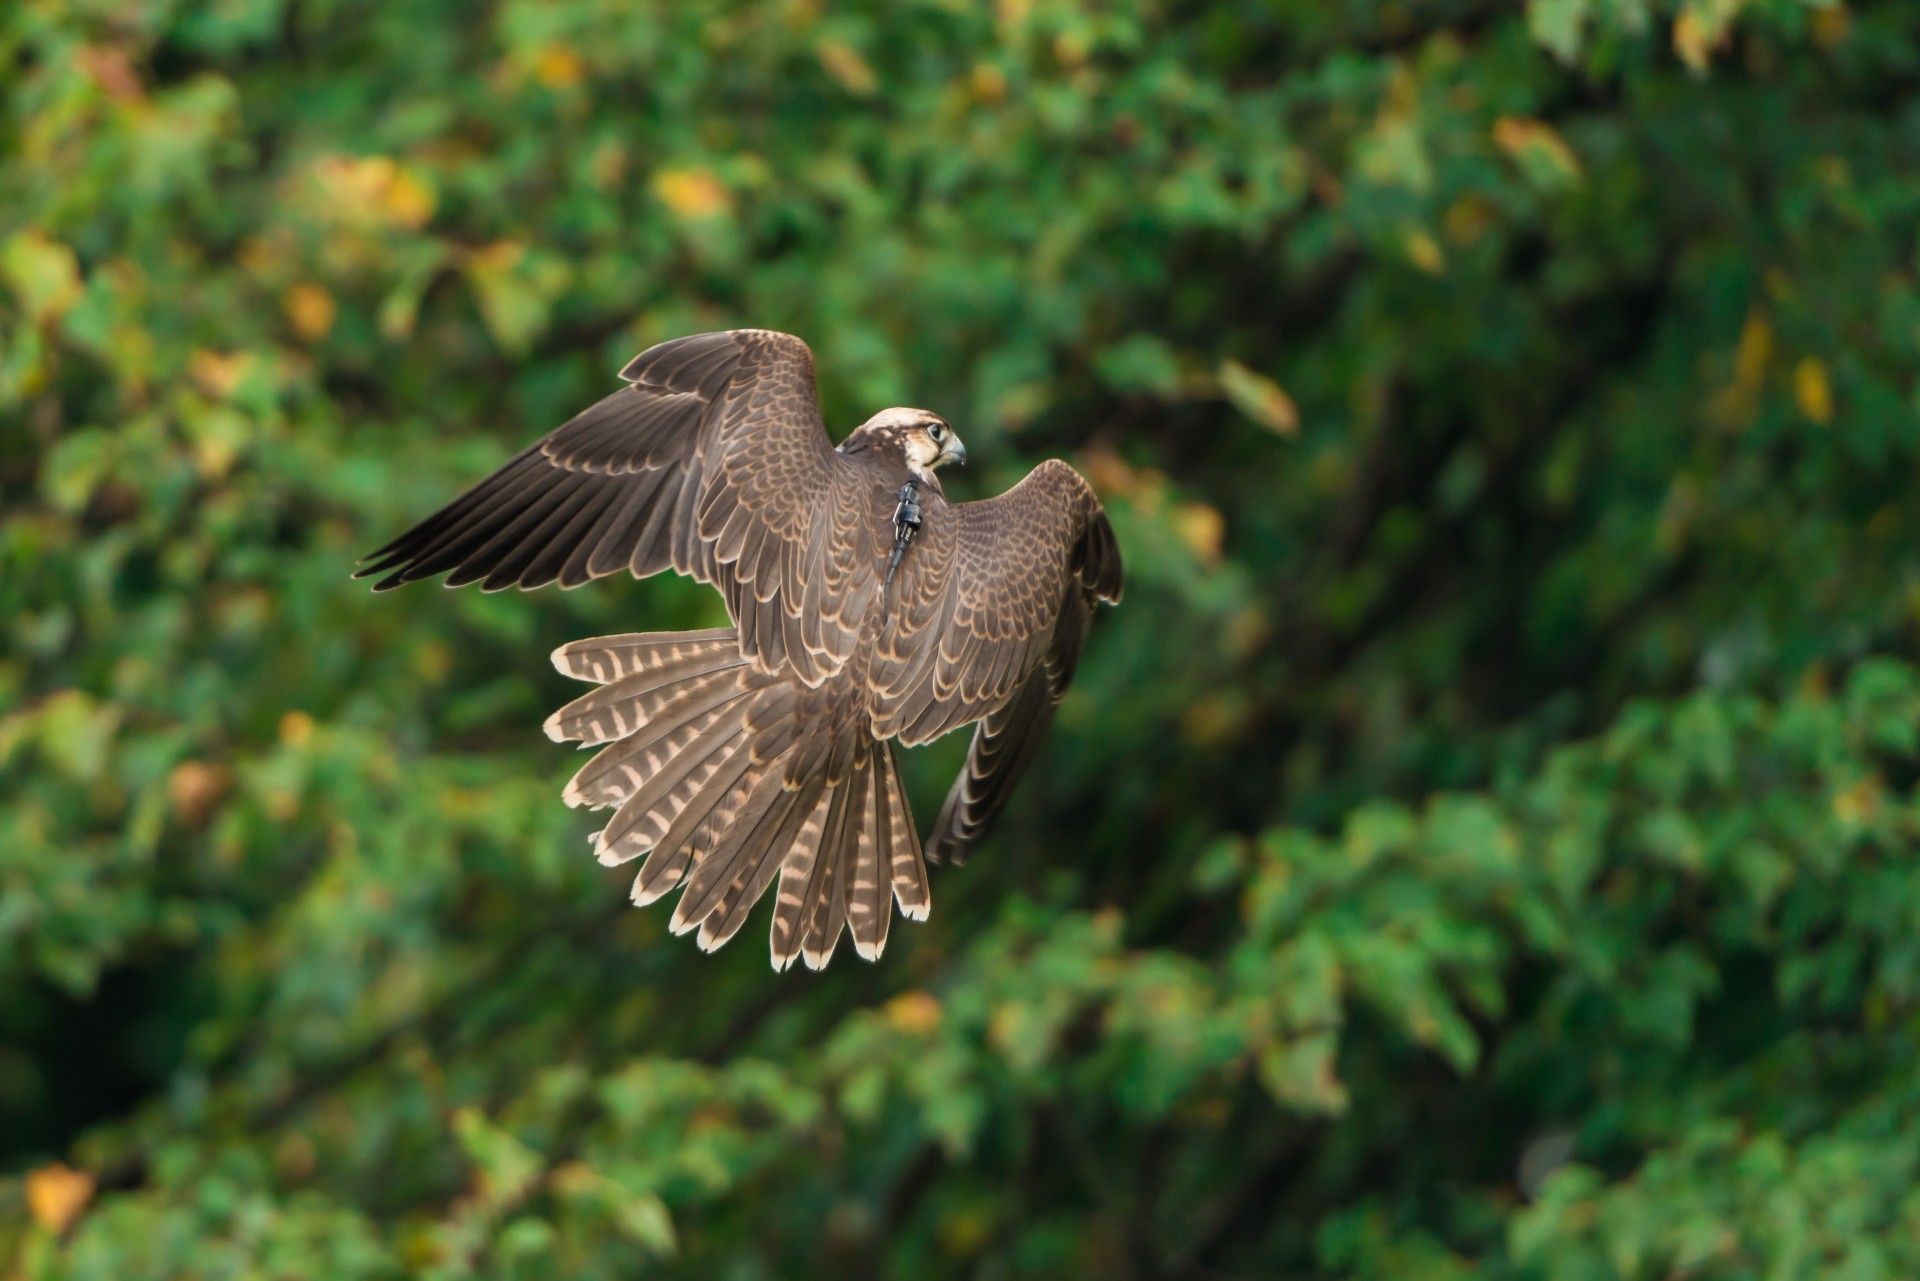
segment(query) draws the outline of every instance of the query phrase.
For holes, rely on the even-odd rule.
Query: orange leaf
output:
[[[91,1174],[56,1163],[30,1172],[26,1177],[26,1197],[30,1213],[38,1224],[56,1233],[64,1232],[78,1216],[92,1197],[96,1182]]]
[[[731,206],[731,196],[727,189],[712,172],[697,167],[661,171],[654,179],[655,191],[672,212],[682,219],[691,221],[708,218],[728,211]]]
[[[943,1013],[942,1006],[937,998],[921,989],[900,994],[888,1002],[884,1008],[884,1014],[888,1022],[899,1031],[908,1035],[926,1035],[939,1027]]]
[[[251,352],[222,353],[207,349],[198,349],[191,356],[189,362],[189,375],[199,388],[213,398],[223,400],[229,398],[253,367],[255,358]]]
[[[226,792],[230,781],[230,774],[224,767],[196,760],[186,760],[178,764],[169,775],[167,786],[168,796],[177,816],[187,826],[196,827],[203,823]]]
[[[555,89],[566,89],[578,84],[586,75],[586,66],[579,54],[565,46],[553,45],[542,50],[534,62],[534,77],[544,86]]]
[[[310,342],[323,338],[330,330],[336,318],[337,307],[330,293],[320,285],[309,283],[299,283],[289,288],[282,298],[282,307],[296,333],[302,338]]]
[[[1173,509],[1171,516],[1175,533],[1194,555],[1204,563],[1214,563],[1219,559],[1224,538],[1225,522],[1219,510],[1205,503],[1195,501],[1180,504]]]
[[[1504,116],[1496,120],[1492,136],[1497,146],[1518,161],[1534,160],[1542,164],[1562,180],[1576,180],[1581,177],[1582,171],[1578,158],[1562,136],[1550,125],[1538,119]]]

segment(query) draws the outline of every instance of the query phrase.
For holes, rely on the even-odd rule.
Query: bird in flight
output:
[[[931,908],[925,862],[963,859],[998,813],[1033,755],[1072,677],[1096,603],[1120,601],[1123,569],[1115,535],[1090,484],[1062,460],[1046,460],[1005,494],[948,505],[936,472],[967,453],[948,423],[924,409],[886,408],[833,447],[820,414],[810,349],[791,334],[748,329],[689,336],[650,347],[621,371],[626,386],[594,404],[367,559],[355,576],[379,575],[376,591],[446,573],[448,586],[569,588],[623,570],[640,579],[670,568],[720,590],[734,626],[690,632],[621,634],[570,642],[552,655],[560,672],[599,686],[554,713],[544,726],[551,739],[602,747],[565,788],[568,804],[615,811],[593,841],[600,862],[614,866],[643,856],[632,899],[644,905],[683,885],[670,926],[712,951],[730,939],[777,875],[770,948],[775,969],[828,963],[844,926],[863,959],[881,955],[893,910],[923,921]],[[923,849],[898,772],[893,743],[915,746],[975,723],[970,752]]]

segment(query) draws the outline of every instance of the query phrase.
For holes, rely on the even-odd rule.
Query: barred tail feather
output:
[[[725,804],[726,814],[708,829],[713,833],[711,841],[694,840],[694,862],[668,927],[676,934],[688,933],[700,927],[717,905],[732,881],[745,846],[751,844],[762,822],[778,823],[776,801],[785,795],[777,777],[763,767],[754,767],[741,782]]]
[[[718,657],[739,651],[734,628],[716,628],[695,631],[621,634],[575,640],[555,650],[551,658],[558,672],[574,678],[604,684],[678,662],[690,654],[708,654]]]
[[[854,750],[848,778],[828,782],[815,822],[810,820],[783,869],[770,932],[771,959],[775,970],[785,970],[802,956],[810,969],[822,969],[832,955],[845,919],[845,872],[851,861],[847,856],[850,841],[857,841],[857,826],[870,807],[869,792],[874,773],[869,767],[871,748]]]
[[[736,728],[748,694],[734,672],[719,672],[685,683],[660,705],[649,720],[628,737],[604,748],[574,775],[562,794],[568,805],[598,808],[621,804],[645,790],[649,781],[670,770],[689,746],[717,729]]]
[[[730,642],[723,647],[690,646],[647,669],[617,678],[569,703],[548,717],[543,727],[549,738],[557,742],[578,741],[585,747],[627,738],[649,724],[663,709],[685,695],[689,689],[701,685],[714,686],[724,679],[736,679],[747,662]]]
[[[701,950],[713,951],[736,935],[755,903],[761,898],[772,879],[794,855],[802,829],[820,806],[826,786],[818,778],[795,793],[783,788],[767,816],[762,819],[750,841],[744,841],[734,859],[732,880],[702,923],[698,940]]]
[[[726,827],[734,811],[736,793],[752,768],[750,753],[736,748],[695,793],[658,842],[633,883],[632,900],[636,906],[646,906],[680,885],[693,865],[696,854],[711,847],[716,835]]]
[[[742,730],[722,718],[711,718],[700,726],[689,726],[688,730],[700,729],[663,768],[658,770],[622,804],[600,836],[596,855],[603,864],[614,866],[657,847],[686,807],[708,788],[734,755],[744,747]]]
[[[882,871],[890,856],[892,787],[880,774],[880,766],[870,766],[865,772],[872,776],[867,788],[871,805],[852,842],[852,862],[846,891],[847,920],[857,956],[869,961],[877,960],[884,948],[891,916],[889,884]]]
[[[890,744],[883,744],[878,751],[884,759],[884,777],[893,790],[889,814],[893,820],[889,869],[893,894],[903,916],[913,921],[926,921],[930,912],[930,891],[926,870],[926,859]]]
[[[848,871],[853,860],[850,846],[858,841],[858,831],[870,803],[868,797],[874,771],[857,765],[851,777],[836,790],[839,799],[824,831],[817,857],[817,872],[810,877],[809,900],[800,908],[806,923],[800,939],[801,954],[808,968],[818,971],[826,966],[836,947],[846,919],[846,886]]]

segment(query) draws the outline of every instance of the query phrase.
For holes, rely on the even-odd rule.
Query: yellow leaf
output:
[[[392,221],[406,228],[415,229],[425,225],[431,218],[435,205],[435,199],[432,193],[413,172],[405,168],[398,168],[385,191],[384,205]]]
[[[446,644],[436,641],[430,641],[422,644],[414,654],[414,668],[423,678],[432,683],[440,683],[451,669],[451,652]]]
[[[300,710],[291,710],[282,715],[279,725],[279,732],[282,742],[296,748],[305,746],[311,739],[314,728],[314,721],[310,715]]]
[[[1582,169],[1575,154],[1559,133],[1548,124],[1536,119],[1505,116],[1497,120],[1493,129],[1493,138],[1497,146],[1518,162],[1537,164],[1566,181],[1577,181],[1582,175]]]
[[[317,1164],[317,1156],[313,1142],[305,1135],[298,1132],[291,1132],[284,1135],[275,1146],[273,1157],[275,1168],[282,1179],[292,1182],[302,1181],[311,1176]]]
[[[1232,403],[1255,422],[1285,437],[1291,438],[1298,434],[1300,422],[1297,406],[1285,390],[1272,380],[1233,360],[1227,360],[1221,365],[1218,376],[1221,389]]]
[[[370,211],[391,180],[395,165],[388,157],[359,157],[332,155],[320,158],[315,162],[313,171],[319,187],[341,213],[364,214]]]
[[[1219,559],[1224,538],[1224,519],[1218,509],[1201,502],[1195,501],[1179,504],[1172,509],[1170,516],[1176,536],[1202,561],[1211,564]]]
[[[1823,702],[1830,698],[1832,691],[1831,673],[1823,663],[1815,662],[1810,664],[1802,671],[1798,684],[1798,693],[1800,697],[1812,701]]]
[[[19,300],[23,311],[36,323],[44,323],[62,316],[79,298],[83,288],[76,256],[70,247],[35,230],[25,230],[0,243],[0,274]]]
[[[911,1036],[921,1036],[932,1032],[939,1026],[943,1015],[942,1006],[936,997],[921,989],[900,994],[887,1003],[883,1011],[885,1018],[898,1031]]]
[[[544,86],[555,89],[566,89],[578,84],[586,75],[586,65],[578,53],[563,46],[553,45],[545,48],[537,56],[534,63],[534,77]]]
[[[320,188],[342,219],[394,223],[412,229],[423,225],[432,217],[435,197],[418,176],[386,156],[360,157],[328,156],[315,163],[314,172]]]
[[[1793,388],[1796,401],[1802,413],[1814,422],[1825,425],[1831,421],[1834,407],[1829,377],[1822,361],[1809,355],[1798,362],[1793,372]]]
[[[1405,248],[1409,258],[1416,267],[1431,275],[1441,274],[1445,268],[1445,255],[1436,239],[1428,232],[1422,230],[1410,233],[1405,239]]]
[[[691,167],[661,171],[654,177],[655,192],[674,214],[684,220],[692,221],[708,218],[727,212],[731,207],[731,196],[727,189],[710,170]]]
[[[309,283],[299,283],[289,288],[282,297],[282,307],[296,333],[302,338],[310,342],[324,338],[334,324],[337,311],[336,305],[330,293],[320,285]]]
[[[71,1225],[92,1197],[96,1182],[91,1174],[56,1163],[30,1172],[25,1181],[28,1206],[33,1219],[42,1226],[56,1233],[63,1232]]]
[[[815,45],[816,57],[827,72],[842,88],[857,96],[870,96],[878,88],[878,79],[873,70],[860,54],[850,46],[837,40],[821,39]]]
[[[189,376],[207,394],[215,399],[224,400],[230,397],[254,365],[254,355],[250,352],[219,353],[208,349],[198,349],[189,359]]]
[[[610,193],[624,184],[627,172],[629,159],[626,147],[617,141],[604,141],[593,151],[589,163],[589,167],[595,187],[603,192]]]
[[[977,101],[985,105],[996,105],[1004,101],[1007,89],[1007,78],[1001,69],[989,63],[979,63],[973,68],[970,78],[972,95]]]
[[[1181,718],[1182,734],[1187,741],[1203,747],[1212,747],[1228,742],[1241,730],[1247,720],[1244,700],[1215,693],[1203,696],[1188,706]]]
[[[976,1254],[993,1238],[994,1220],[977,1206],[950,1210],[941,1217],[934,1228],[944,1252],[949,1256],[965,1258]]]
[[[1706,23],[1694,10],[1689,9],[1678,16],[1672,25],[1672,43],[1676,53],[1694,74],[1703,75],[1708,68],[1712,50],[1717,41],[1716,36],[1710,32]]]

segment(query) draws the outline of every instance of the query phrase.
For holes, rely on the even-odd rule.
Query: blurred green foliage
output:
[[[1920,6],[1757,0],[1361,0],[633,4],[578,0],[15,0],[0,21],[0,1275],[32,1279],[671,1276],[1878,1278],[1920,1274],[1920,673],[1911,662],[1920,610]],[[776,978],[754,939],[703,957],[594,864],[558,789],[573,765],[536,727],[569,692],[544,655],[573,636],[720,622],[712,592],[675,579],[532,595],[365,591],[350,563],[605,389],[626,357],[666,336],[742,324],[792,329],[813,344],[837,432],[885,403],[929,404],[959,423],[977,461],[955,493],[995,492],[1044,455],[1070,456],[1106,494],[1130,562],[1127,605],[1105,614],[1042,763],[979,858],[936,874],[931,922],[897,929],[884,961]],[[909,762],[924,822],[958,759],[950,742]]]

